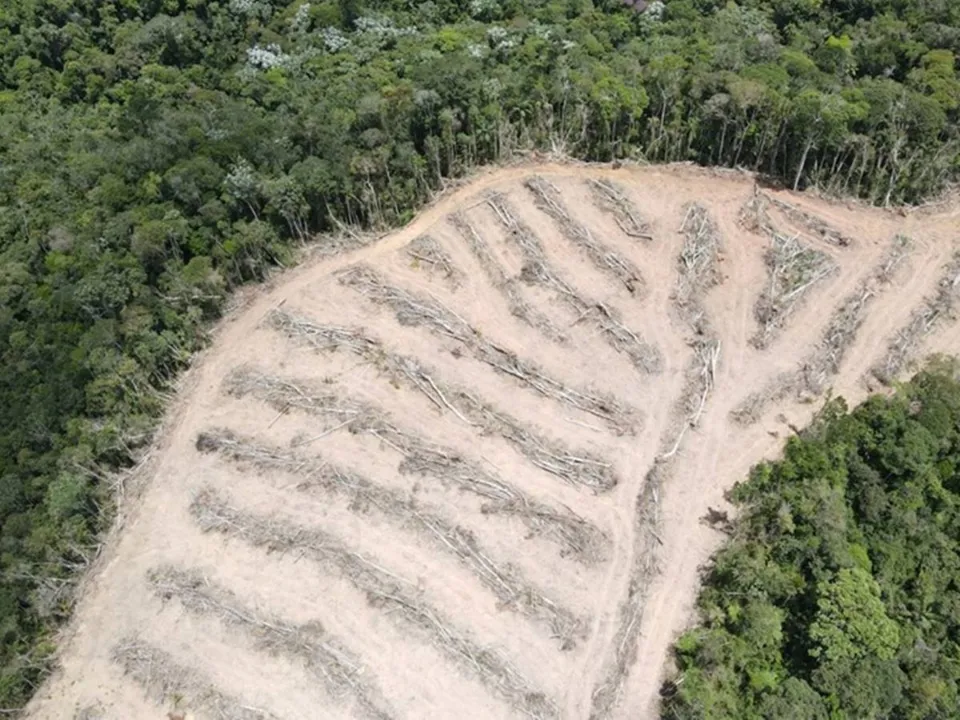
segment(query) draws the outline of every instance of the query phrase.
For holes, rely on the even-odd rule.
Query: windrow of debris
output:
[[[494,471],[453,449],[427,440],[395,425],[387,413],[378,407],[344,395],[317,388],[307,382],[281,378],[249,368],[242,368],[231,373],[225,381],[226,391],[238,397],[253,396],[281,411],[295,408],[321,419],[324,423],[320,436],[339,430],[374,437],[401,455],[400,472],[431,477],[488,501],[483,508],[484,513],[517,516],[532,533],[559,544],[562,553],[588,565],[603,561],[608,555],[610,541],[603,532],[568,508],[555,508],[542,503],[501,478]]]
[[[378,340],[368,335],[360,328],[319,324],[307,317],[278,309],[271,312],[266,319],[268,324],[288,337],[322,352],[341,351],[349,352],[374,366],[395,386],[402,385],[421,393],[431,401],[441,413],[450,411],[463,422],[476,428],[481,434],[500,436],[509,442],[534,465],[556,476],[572,486],[599,492],[610,491],[619,481],[610,463],[590,451],[566,447],[556,440],[543,435],[467,389],[449,383],[439,377],[437,371],[426,366],[415,358],[393,353]]]
[[[540,333],[549,340],[562,344],[568,343],[565,334],[545,315],[539,311],[523,298],[518,278],[509,277],[506,270],[495,256],[489,245],[476,228],[463,213],[456,213],[448,217],[449,222],[460,234],[491,284],[505,298],[510,313],[523,323]]]
[[[344,545],[340,540],[321,530],[295,525],[285,518],[258,515],[237,507],[227,498],[209,488],[204,488],[196,495],[189,509],[202,531],[219,533],[270,552],[294,553],[345,579],[366,596],[368,603],[397,625],[433,644],[465,672],[475,677],[497,696],[523,715],[536,719],[559,718],[559,711],[543,692],[536,689],[498,651],[482,646],[463,629],[424,599],[415,582],[385,570],[373,560]]]
[[[635,205],[627,196],[626,191],[615,182],[605,179],[588,179],[588,184],[596,205],[603,211],[610,213],[624,234],[630,237],[651,241],[653,240],[649,225]]]
[[[428,235],[421,235],[410,242],[404,250],[414,266],[426,270],[431,273],[439,274],[453,289],[459,288],[464,278],[463,272],[455,266],[451,257],[436,239]]]
[[[438,300],[413,293],[388,283],[382,275],[368,265],[354,265],[338,274],[339,282],[361,294],[373,303],[390,307],[400,325],[422,327],[440,337],[457,342],[477,359],[542,396],[601,419],[618,433],[632,432],[634,427],[634,412],[611,395],[568,387],[561,381],[549,376],[535,364],[521,358],[515,352],[495,343]]]
[[[341,467],[316,455],[310,456],[259,442],[218,427],[204,432],[197,437],[197,449],[207,452],[216,452],[228,459],[266,471],[281,471],[303,478],[297,488],[303,491],[317,491],[346,499],[354,511],[376,512],[382,519],[408,528],[440,552],[452,556],[496,596],[502,607],[545,625],[565,649],[572,647],[583,634],[584,622],[538,589],[514,567],[493,560],[472,532],[445,517],[437,510],[424,506],[407,492],[375,482],[355,471]]]
[[[829,381],[838,374],[843,360],[858,334],[873,300],[888,287],[909,254],[912,244],[909,238],[897,234],[885,255],[869,275],[841,304],[833,313],[817,347],[802,363],[797,371],[780,374],[771,384],[752,394],[732,411],[732,419],[745,426],[758,421],[769,406],[794,394],[800,399],[818,396],[825,392]]]
[[[587,227],[571,215],[563,200],[560,190],[542,176],[532,176],[523,183],[533,196],[537,206],[552,218],[567,239],[580,249],[585,252],[595,267],[623,285],[631,294],[640,297],[646,295],[646,286],[639,269],[631,260],[599,241]]]
[[[627,356],[637,369],[646,374],[659,374],[663,368],[663,357],[658,348],[645,342],[639,334],[625,325],[616,309],[598,300],[587,300],[564,279],[550,263],[539,239],[530,227],[518,220],[510,203],[504,195],[494,193],[487,198],[487,202],[507,231],[508,237],[519,250],[524,260],[521,277],[526,282],[542,286],[550,290],[573,311],[577,318],[576,323],[590,322],[597,328],[606,342],[616,351]]]

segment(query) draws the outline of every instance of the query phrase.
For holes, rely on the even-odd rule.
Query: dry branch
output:
[[[636,499],[635,520],[634,554],[626,596],[619,606],[617,620],[617,629],[612,640],[613,652],[603,667],[601,678],[591,694],[590,720],[602,720],[609,717],[621,699],[630,669],[636,661],[638,643],[642,626],[643,615],[652,584],[659,571],[659,558],[660,492],[665,481],[669,461],[658,459],[645,478],[643,489]]]
[[[487,198],[487,202],[507,230],[510,239],[517,245],[524,259],[521,277],[525,282],[542,285],[547,288],[568,305],[577,317],[577,323],[588,321],[593,323],[610,346],[629,357],[636,368],[645,373],[656,374],[663,370],[663,359],[659,350],[646,342],[635,332],[622,323],[619,313],[613,308],[597,300],[587,300],[561,277],[550,264],[540,241],[528,226],[518,221],[509,201],[501,194],[492,194]]]
[[[721,278],[718,266],[719,256],[722,249],[722,239],[716,225],[705,207],[697,202],[688,205],[680,230],[685,239],[679,258],[679,276],[674,301],[682,317],[700,335],[709,333],[704,304],[704,294],[720,283]]]
[[[626,596],[618,608],[617,629],[613,638],[613,653],[604,666],[600,680],[592,693],[590,720],[602,720],[609,717],[620,701],[630,669],[635,664],[645,605],[654,579],[659,571],[660,524],[661,520],[660,496],[688,431],[698,426],[710,394],[715,386],[721,343],[712,332],[702,304],[702,295],[706,288],[719,281],[713,268],[720,243],[719,235],[702,206],[694,205],[689,208],[681,230],[687,237],[680,259],[680,285],[677,299],[681,312],[698,334],[692,345],[694,352],[681,393],[673,409],[674,420],[661,437],[661,451],[647,474],[635,504],[633,557]]]
[[[846,247],[853,244],[853,239],[834,228],[820,218],[795,205],[776,198],[755,188],[753,196],[741,209],[739,219],[742,226],[751,231],[763,234],[773,235],[782,234],[769,214],[769,208],[773,206],[785,215],[789,221],[809,231],[824,241],[839,247]]]
[[[376,510],[387,521],[397,522],[411,529],[441,552],[452,556],[479,579],[497,598],[503,607],[546,625],[565,649],[574,647],[578,637],[582,637],[584,624],[575,614],[549,599],[514,567],[494,561],[469,530],[457,525],[434,510],[418,505],[413,497],[403,491],[378,484],[359,474],[325,461],[319,456],[303,456],[288,450],[257,443],[227,430],[215,429],[198,435],[197,448],[206,451],[216,451],[234,460],[249,463],[262,470],[283,471],[305,478],[297,487],[302,490],[318,490],[347,499],[354,510]]]
[[[452,449],[431,443],[392,424],[388,415],[378,407],[313,389],[306,382],[285,380],[249,369],[241,369],[228,376],[226,383],[235,395],[251,395],[270,403],[275,407],[291,407],[295,401],[302,410],[324,419],[333,418],[330,429],[339,426],[354,434],[365,434],[376,438],[402,455],[401,472],[429,476],[490,501],[482,508],[485,513],[518,516],[532,533],[560,544],[562,555],[570,555],[582,563],[596,563],[606,558],[610,540],[597,528],[568,509],[553,509],[528,496],[520,490],[499,478],[496,474]],[[205,450],[201,440],[197,447]]]
[[[558,718],[557,708],[543,693],[532,688],[528,681],[495,650],[482,647],[430,605],[414,589],[416,584],[392,574],[320,530],[297,526],[284,519],[258,516],[234,507],[210,489],[205,489],[198,494],[191,505],[191,511],[203,531],[215,531],[272,552],[296,552],[311,559],[322,567],[333,569],[365,595],[371,605],[384,611],[385,615],[402,626],[425,637],[467,672],[471,672],[491,691],[519,711],[532,718]]]
[[[600,680],[592,693],[590,720],[602,720],[609,717],[621,699],[630,669],[636,661],[637,649],[645,606],[654,579],[659,571],[659,557],[661,513],[660,498],[663,487],[672,471],[676,456],[689,428],[696,427],[715,382],[716,368],[720,352],[720,341],[711,339],[699,342],[683,389],[674,409],[674,414],[680,419],[681,427],[674,438],[672,428],[667,430],[661,440],[662,451],[645,477],[643,487],[636,500],[634,512],[634,546],[627,593],[618,610],[617,629],[613,638],[613,653],[604,666]]]
[[[368,336],[359,328],[321,325],[306,317],[293,315],[285,311],[275,310],[266,319],[271,325],[291,338],[309,345],[319,351],[346,350],[373,364],[395,385],[402,384],[427,396],[441,412],[449,410],[465,423],[479,428],[482,433],[503,437],[535,465],[560,478],[574,487],[591,489],[596,492],[605,492],[616,486],[618,479],[610,463],[585,450],[571,449],[552,439],[544,437],[508,414],[464,389],[441,380],[435,371],[420,364],[418,360],[390,352],[380,341]]]
[[[839,247],[847,247],[853,244],[853,239],[827,223],[821,218],[795,205],[780,199],[764,194],[770,203],[784,214],[789,221],[809,231],[823,240]]]
[[[340,282],[362,294],[374,303],[389,305],[402,325],[423,327],[435,334],[459,342],[478,360],[505,374],[515,378],[522,384],[543,396],[603,419],[616,431],[621,433],[634,431],[633,412],[608,395],[600,395],[567,387],[563,383],[548,376],[537,366],[519,358],[511,351],[493,343],[459,316],[436,300],[422,297],[386,283],[383,277],[369,266],[355,265],[340,273]]]
[[[121,641],[112,650],[112,659],[158,703],[167,703],[173,698],[181,698],[194,711],[213,720],[276,720],[276,716],[269,712],[245,705],[239,700],[218,690],[206,676],[197,669],[179,664],[170,654],[132,635]]]
[[[761,327],[750,342],[759,349],[765,348],[779,332],[787,320],[814,286],[836,272],[838,267],[831,257],[824,252],[806,247],[794,237],[775,234],[771,238],[771,245],[765,257],[769,272],[770,282],[759,299],[755,308],[755,315]]]
[[[460,234],[481,267],[493,287],[505,297],[511,314],[519,320],[544,335],[547,339],[563,344],[567,342],[566,337],[549,319],[524,300],[517,279],[508,276],[504,268],[493,254],[489,246],[473,225],[467,219],[463,213],[456,213],[448,217],[451,224]]]
[[[623,232],[630,237],[640,238],[648,241],[654,239],[649,230],[649,226],[633,203],[629,200],[621,187],[617,184],[611,181],[603,179],[589,179],[588,183],[592,194],[598,206],[603,210],[611,214]]]
[[[421,235],[410,242],[406,248],[406,254],[410,257],[414,267],[426,267],[427,271],[440,273],[452,288],[456,289],[462,284],[464,277],[462,272],[455,266],[451,257],[435,238],[428,235]]]
[[[797,371],[782,374],[766,387],[751,395],[733,410],[731,414],[734,420],[743,425],[749,425],[758,421],[770,403],[778,402],[795,393],[799,398],[817,396],[823,393],[830,379],[838,373],[842,362],[865,319],[867,310],[871,302],[890,283],[909,252],[911,244],[910,239],[898,234],[892,242],[891,247],[870,274],[858,287],[833,313],[817,347],[802,363]]]
[[[330,636],[318,621],[301,625],[291,624],[249,606],[228,589],[210,580],[197,570],[187,571],[164,565],[150,572],[147,578],[156,594],[165,601],[176,598],[186,610],[195,614],[216,616],[223,622],[249,634],[258,648],[272,655],[285,655],[304,662],[308,670],[317,675],[324,684],[329,695],[337,699],[352,696],[364,716],[378,720],[389,720],[396,716],[388,707],[368,668],[337,639]]]
[[[597,240],[588,228],[573,217],[564,203],[559,189],[541,176],[533,176],[523,183],[533,195],[537,206],[550,216],[569,240],[586,253],[596,267],[624,285],[630,293],[641,297],[646,293],[645,283],[639,270],[632,261]]]
[[[890,384],[895,380],[915,355],[917,347],[946,317],[953,317],[960,291],[960,253],[956,253],[946,268],[939,282],[936,296],[926,299],[921,307],[914,311],[907,325],[899,331],[889,344],[886,354],[870,371],[881,383]]]

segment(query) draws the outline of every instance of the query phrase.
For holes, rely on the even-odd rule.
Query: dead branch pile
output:
[[[543,537],[559,544],[563,556],[569,555],[586,564],[592,564],[606,559],[609,551],[609,538],[601,531],[568,508],[555,509],[536,500],[501,480],[497,475],[449,450],[426,444],[415,445],[411,443],[400,466],[400,472],[433,477],[445,483],[451,483],[491,500],[481,508],[483,513],[515,516],[522,520],[533,535]]]
[[[653,580],[659,572],[659,546],[663,544],[659,536],[660,518],[660,494],[669,472],[670,461],[658,458],[646,476],[643,488],[636,500],[634,553],[627,593],[618,610],[617,629],[613,639],[613,656],[606,662],[600,681],[592,692],[590,720],[602,720],[609,717],[621,699],[630,669],[636,661],[638,643],[642,626],[643,615]]]
[[[340,282],[356,290],[375,303],[387,304],[393,310],[398,321],[403,325],[424,327],[433,333],[459,342],[478,360],[511,377],[543,396],[601,418],[619,432],[628,432],[633,425],[630,411],[611,396],[595,394],[566,387],[563,383],[548,376],[534,364],[520,359],[513,352],[490,341],[461,318],[436,300],[425,298],[387,284],[377,272],[368,266],[357,265],[350,268],[340,274]]]
[[[606,341],[618,352],[625,354],[637,368],[643,372],[652,374],[662,372],[663,359],[658,349],[648,344],[636,333],[623,324],[616,309],[596,300],[586,300],[556,272],[549,262],[539,240],[531,229],[518,221],[507,199],[501,194],[493,194],[487,198],[487,202],[507,230],[512,241],[516,244],[524,258],[524,265],[520,277],[526,282],[541,285],[550,289],[573,310],[577,317],[577,323],[589,320],[597,327]]]
[[[173,698],[182,698],[191,709],[197,710],[215,720],[276,720],[276,716],[269,712],[251,707],[217,689],[207,676],[196,669],[179,664],[170,654],[135,636],[131,636],[120,641],[112,651],[113,660],[131,677],[158,703],[167,703]]]
[[[738,215],[738,223],[745,229],[751,232],[773,236],[779,234],[769,214],[769,205],[768,196],[755,188],[754,192],[751,197],[741,208]]]
[[[853,239],[827,223],[821,218],[793,204],[772,196],[766,196],[771,204],[779,210],[793,223],[811,232],[825,241],[840,247],[847,247],[853,244]]]
[[[176,598],[186,610],[198,615],[214,615],[226,624],[239,628],[253,638],[258,648],[273,655],[286,655],[303,661],[308,669],[319,677],[332,697],[339,699],[345,696],[352,696],[365,716],[379,720],[389,720],[394,716],[363,663],[338,640],[330,636],[319,622],[302,625],[291,624],[247,605],[230,590],[211,581],[198,571],[185,571],[167,565],[148,572],[148,580],[155,593],[165,602]]]
[[[198,435],[197,447],[206,451],[217,451],[235,460],[248,462],[261,469],[285,471],[306,478],[297,488],[303,490],[317,489],[349,499],[352,509],[374,509],[389,521],[397,521],[412,529],[442,552],[451,555],[469,570],[496,596],[503,607],[545,624],[565,649],[574,647],[577,638],[583,635],[583,623],[574,614],[548,598],[511,566],[499,564],[490,558],[473,533],[445,518],[434,510],[417,506],[415,499],[402,491],[378,484],[355,472],[339,467],[316,456],[302,456],[288,450],[261,444],[223,429],[215,429]]]
[[[483,433],[497,435],[507,440],[535,465],[576,487],[584,487],[597,492],[607,491],[616,486],[618,480],[611,464],[587,451],[566,448],[555,440],[543,437],[511,416],[463,389],[440,380],[435,371],[425,367],[414,358],[391,353],[380,341],[366,335],[361,329],[322,325],[302,316],[295,316],[280,310],[275,310],[267,317],[270,324],[292,338],[309,344],[319,351],[346,350],[373,364],[395,384],[403,384],[424,394],[442,412],[449,410],[465,423],[481,428]]]
[[[251,395],[267,402],[279,410],[295,406],[320,418],[332,419],[321,435],[343,428],[354,434],[371,435],[401,454],[400,472],[432,477],[490,501],[482,508],[485,513],[515,516],[521,519],[532,533],[558,543],[564,556],[570,555],[582,563],[595,563],[607,558],[609,540],[603,532],[568,509],[556,510],[537,501],[501,479],[496,474],[452,449],[431,443],[393,425],[388,415],[378,407],[312,389],[307,382],[286,380],[248,369],[242,369],[227,377],[227,384],[235,395]],[[221,449],[209,437],[201,436],[197,448],[204,451]]]
[[[824,241],[839,247],[847,247],[853,243],[853,239],[834,228],[818,217],[792,204],[755,189],[753,196],[741,209],[739,219],[742,226],[751,231],[772,236],[782,234],[770,216],[769,209],[771,205],[784,214],[789,221],[809,231]]]
[[[758,301],[755,310],[755,316],[762,327],[750,341],[758,349],[766,347],[776,335],[812,287],[837,271],[838,267],[831,257],[824,252],[806,247],[795,238],[776,234],[771,238],[771,246],[765,257],[770,277],[770,283]]]
[[[662,451],[645,477],[643,487],[636,500],[634,514],[635,524],[633,558],[627,594],[619,607],[617,631],[614,636],[614,652],[605,665],[601,678],[592,695],[590,720],[601,720],[609,717],[621,698],[630,669],[635,663],[645,604],[653,581],[659,571],[659,556],[661,517],[660,498],[663,487],[671,474],[677,453],[689,428],[697,426],[707,399],[715,384],[716,367],[720,353],[720,341],[703,339],[695,346],[696,354],[673,414],[682,420],[682,426],[676,438],[672,439],[673,428],[668,428],[661,439]]]
[[[411,259],[415,267],[424,267],[432,273],[440,273],[452,288],[456,289],[462,284],[464,277],[462,272],[454,265],[451,257],[435,238],[428,235],[421,235],[410,242],[406,248],[406,253]]]
[[[895,381],[913,357],[920,342],[932,332],[945,317],[952,317],[955,311],[960,287],[960,253],[956,253],[939,281],[937,293],[933,298],[927,299],[921,307],[914,311],[908,324],[900,330],[890,343],[884,357],[871,369],[871,373],[882,383],[889,384]]]
[[[910,239],[898,234],[882,260],[852,294],[848,296],[832,315],[818,346],[802,363],[800,369],[795,372],[781,374],[767,387],[751,395],[730,413],[734,420],[743,425],[749,425],[758,421],[770,403],[778,402],[793,394],[800,396],[817,396],[823,393],[830,378],[837,374],[848,349],[852,344],[866,316],[866,310],[874,298],[892,281],[897,269],[908,255],[911,244]]]
[[[348,267],[337,275],[339,283],[362,294],[374,303],[387,305],[392,309],[401,325],[417,327],[426,327],[432,332],[468,345],[472,344],[477,333],[466,321],[437,300],[412,293],[396,286],[389,285],[381,275],[369,265],[359,264]]]
[[[102,704],[98,701],[94,703],[77,709],[74,714],[72,720],[102,720],[106,717],[106,713]]]
[[[455,406],[461,410],[463,415],[481,427],[484,432],[501,436],[509,442],[534,465],[577,488],[586,488],[596,492],[606,492],[618,485],[618,478],[611,463],[586,450],[574,450],[566,447],[557,441],[538,434],[511,416],[490,406],[461,388],[447,387],[447,396]]]
[[[494,288],[505,297],[511,314],[522,322],[538,331],[550,340],[563,344],[567,342],[566,337],[546,316],[524,300],[517,278],[508,277],[504,268],[493,254],[489,246],[476,229],[467,219],[464,214],[458,212],[448,217],[451,224],[459,232]]]
[[[248,366],[232,370],[223,381],[223,388],[227,393],[236,397],[251,395],[273,406],[280,411],[293,408],[337,422],[347,423],[370,414],[371,410],[369,406],[359,402],[341,398],[335,394],[273,376],[269,376]]]
[[[708,333],[708,325],[703,304],[703,295],[721,282],[721,277],[718,267],[719,255],[722,249],[722,241],[719,231],[706,208],[698,203],[693,203],[688,206],[680,230],[684,235],[685,239],[679,258],[679,275],[675,301],[681,315],[693,328],[699,334]]]
[[[897,269],[907,256],[911,244],[909,239],[899,234],[894,239],[891,247],[869,278],[862,283],[854,293],[846,298],[841,306],[834,312],[817,349],[802,365],[802,390],[817,396],[824,391],[828,379],[839,372],[840,365],[847,351],[852,344],[866,316],[866,309],[875,296],[891,281]]]
[[[630,293],[641,296],[645,293],[645,284],[639,269],[627,258],[596,239],[588,228],[572,217],[563,200],[559,189],[547,180],[539,176],[532,176],[523,183],[533,195],[537,206],[550,216],[569,240],[585,252],[595,266],[623,284]]]
[[[629,200],[621,187],[614,182],[604,179],[589,179],[588,183],[592,194],[598,206],[603,210],[612,214],[619,227],[627,236],[649,240],[654,239],[649,230],[649,226],[633,203]]]
[[[343,545],[331,536],[317,529],[296,526],[283,519],[258,516],[233,507],[209,488],[198,493],[191,506],[191,511],[201,528],[241,539],[255,547],[278,552],[296,551],[322,566],[334,569],[366,596],[370,605],[384,610],[386,616],[425,636],[440,650],[478,678],[484,685],[519,711],[533,718],[558,718],[558,710],[543,693],[536,690],[496,651],[480,646],[424,600],[416,590],[416,584],[396,576]]]

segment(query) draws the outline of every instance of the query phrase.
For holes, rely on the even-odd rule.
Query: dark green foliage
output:
[[[834,401],[803,436],[790,440],[783,461],[759,466],[733,493],[741,511],[733,536],[707,572],[699,604],[704,624],[684,635],[677,644],[677,693],[664,703],[663,718],[758,719],[817,718],[841,720],[867,718],[947,719],[960,716],[960,488],[955,470],[960,459],[960,386],[946,366],[919,374],[890,398],[876,396],[848,415],[841,401]]]
[[[149,437],[171,379],[203,342],[205,324],[218,315],[226,292],[240,282],[261,279],[310,234],[344,223],[384,226],[404,222],[449,177],[532,148],[560,149],[584,159],[686,160],[755,169],[793,185],[857,194],[876,202],[920,201],[958,177],[960,4],[941,0],[670,0],[639,15],[616,0],[472,0],[405,3],[381,0],[6,0],[0,9],[0,575],[0,708],[21,705],[44,670],[48,648],[41,641],[69,609],[69,578],[89,560],[110,505],[105,475],[128,464]],[[811,565],[845,565],[864,555],[848,548],[842,492],[830,485],[806,500],[804,512],[821,513],[825,527],[810,527],[802,514],[781,519],[798,525],[795,554]],[[880,519],[890,513],[886,469],[869,474],[855,501]],[[736,564],[759,577],[775,562],[759,548]],[[895,465],[926,451],[932,431],[883,461]],[[935,695],[938,679],[911,674],[902,693]],[[792,569],[778,575],[782,595],[802,592],[803,580]],[[955,488],[950,459],[933,475]],[[807,691],[798,684],[779,693],[783,704]],[[883,571],[896,579],[911,566],[892,562]],[[908,518],[922,535],[925,519],[915,513]],[[921,582],[925,603],[942,602]]]

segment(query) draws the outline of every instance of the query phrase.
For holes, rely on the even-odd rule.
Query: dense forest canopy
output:
[[[69,579],[90,560],[110,502],[108,472],[127,465],[149,438],[170,381],[203,341],[205,324],[218,314],[228,289],[289,261],[298,243],[339,223],[383,226],[404,222],[446,179],[535,148],[591,159],[685,160],[755,169],[789,185],[858,195],[877,203],[918,202],[944,189],[960,172],[960,79],[960,4],[947,0],[679,0],[650,3],[642,14],[617,0],[498,1],[270,0],[11,0],[0,7],[0,573],[0,707],[15,707],[26,699],[49,661],[49,632],[69,609]]]
[[[750,479],[736,488],[733,497],[742,510],[730,542],[712,561],[699,602],[703,625],[684,635],[676,646],[680,672],[669,690],[662,717],[671,720],[846,720],[873,719],[948,720],[960,712],[960,382],[942,369],[919,374],[892,398],[876,396],[850,414],[840,400],[828,405],[815,425],[788,443],[785,460],[756,467]]]

